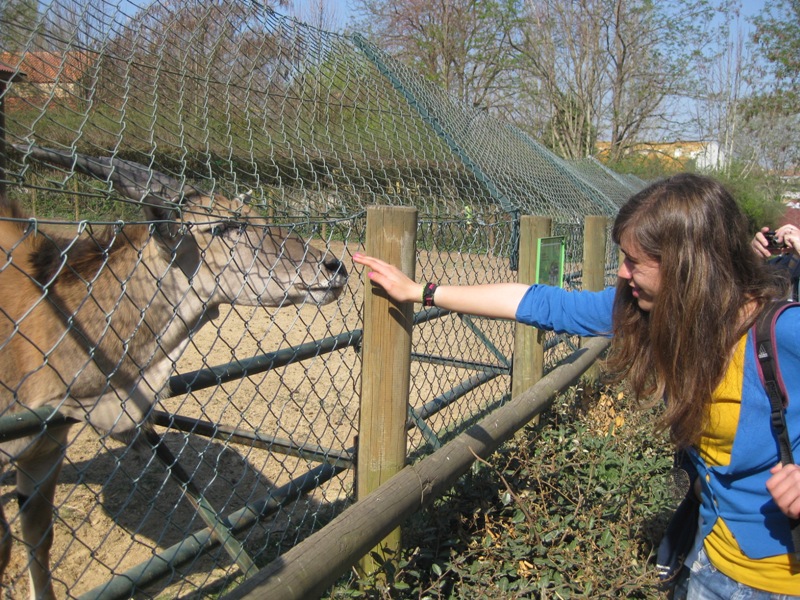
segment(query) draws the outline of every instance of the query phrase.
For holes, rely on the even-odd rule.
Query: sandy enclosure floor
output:
[[[73,427],[71,441],[56,497],[55,539],[51,556],[58,597],[78,597],[175,544],[205,526],[163,465],[146,449],[135,450],[110,439],[99,439],[93,430]],[[352,449],[357,431],[360,372],[358,349],[348,348],[256,375],[162,401],[163,410],[257,432],[265,436],[340,451]],[[176,366],[176,374],[276,351],[360,328],[363,293],[362,272],[354,269],[349,256],[360,248],[335,243],[330,249],[352,271],[349,286],[336,303],[321,307],[289,307],[279,310],[240,308],[223,310],[218,319],[202,328]],[[158,428],[166,443],[211,504],[222,514],[229,514],[309,471],[317,462],[259,448]],[[352,472],[346,471],[301,499],[290,503],[273,516],[236,537],[260,566],[266,563],[331,518],[352,500]],[[142,591],[137,597],[202,597],[217,590],[240,570],[224,552],[217,548]],[[414,351],[437,357],[457,357],[478,363],[497,364],[498,359],[455,314],[414,329]],[[457,283],[509,280],[514,277],[502,259],[455,254],[422,254],[417,269],[417,278]],[[475,371],[434,361],[412,363],[411,404],[418,407],[459,384]],[[431,419],[432,430],[443,433],[468,416],[498,402],[508,390],[509,378],[503,375]],[[26,556],[19,541],[12,551],[12,563],[4,579],[3,599],[27,598]],[[477,327],[486,331],[500,352],[509,358],[513,326],[507,322],[479,321]],[[14,535],[19,537],[12,469],[3,477],[0,493]],[[424,441],[417,429],[410,432],[409,453],[424,449]]]

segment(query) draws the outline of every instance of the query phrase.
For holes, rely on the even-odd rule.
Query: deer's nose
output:
[[[345,267],[341,261],[336,258],[332,258],[327,261],[323,263],[324,267],[333,275],[339,275],[345,277],[347,276],[347,271]]]

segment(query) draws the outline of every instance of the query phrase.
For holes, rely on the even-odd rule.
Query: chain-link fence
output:
[[[415,206],[419,212],[417,277],[449,284],[514,280],[520,214],[552,216],[555,234],[566,237],[565,285],[580,287],[583,216],[612,214],[641,181],[619,176],[593,160],[572,164],[553,155],[526,134],[474,108],[463,106],[357,35],[346,37],[305,26],[258,3],[177,1],[145,4],[91,0],[54,0],[23,20],[2,12],[0,81],[7,151],[3,154],[0,283],[0,448],[6,468],[0,480],[12,549],[3,582],[6,598],[26,596],[29,565],[63,597],[180,596],[213,593],[276,557],[352,502],[360,377],[361,277],[348,258],[364,244],[364,208],[374,204]],[[509,398],[513,324],[446,314],[419,322],[414,334],[408,451],[412,459],[425,454]],[[53,486],[55,514],[49,567],[43,563],[49,534],[47,499]],[[76,422],[70,429],[55,426],[51,409]],[[21,511],[11,499],[16,485],[21,493]],[[547,369],[564,355],[550,351]],[[35,557],[25,554],[25,535]],[[153,433],[141,425],[149,415]]]

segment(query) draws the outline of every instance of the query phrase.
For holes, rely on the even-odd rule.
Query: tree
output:
[[[766,61],[767,71],[774,79],[776,87],[793,96],[796,101],[800,85],[800,0],[767,0],[764,12],[753,19],[755,30],[753,39]]]
[[[303,2],[301,7],[295,7],[294,12],[297,19],[321,30],[333,31],[337,28],[339,19],[335,4],[327,0],[308,0]]]
[[[519,29],[520,0],[355,0],[358,19],[357,26],[367,32],[381,47],[466,104],[485,108],[493,112],[507,110],[512,103],[514,51],[512,41]]]
[[[716,7],[707,1],[685,0],[663,3],[646,0],[527,0],[525,21],[528,25],[518,49],[522,57],[517,66],[527,83],[525,90],[531,106],[552,123],[541,131],[547,131],[551,147],[562,155],[577,158],[593,153],[597,135],[610,140],[610,159],[619,160],[632,144],[649,136],[664,136],[665,132],[683,125],[676,100],[692,93],[694,84],[687,75],[693,62],[710,42],[709,32]]]
[[[762,165],[771,172],[783,174],[797,169],[800,164],[800,0],[767,0],[764,12],[753,19],[755,29],[753,40],[762,60],[761,69],[755,74],[762,83],[759,93],[753,95],[744,102],[746,141],[752,149],[761,159]]]
[[[36,26],[38,19],[38,2],[34,0],[8,0],[0,4],[0,48],[4,52],[20,52],[24,50],[30,37],[34,37],[32,28]]]
[[[596,141],[600,102],[604,95],[603,73],[607,70],[608,57],[601,51],[603,44],[602,23],[597,12],[588,4],[557,0],[529,1],[526,5],[527,26],[523,30],[523,36],[516,48],[520,54],[518,65],[522,78],[523,93],[530,106],[530,125],[547,146],[564,157],[579,158],[589,155]]]
[[[696,71],[698,81],[704,82],[693,102],[695,113],[695,129],[699,138],[705,140],[715,140],[719,143],[722,160],[718,167],[722,172],[734,168],[734,160],[738,174],[745,176],[756,167],[756,156],[742,145],[745,121],[744,100],[754,92],[750,82],[755,59],[748,43],[738,8],[727,15],[722,26],[719,47],[714,53],[697,62]]]
[[[279,47],[275,41],[281,34],[268,19],[271,2],[259,5],[228,0],[216,0],[200,3],[187,3],[180,0],[167,0],[149,5],[134,15],[124,29],[109,41],[107,54],[117,59],[108,65],[107,80],[110,96],[123,98],[129,95],[146,97],[148,102],[157,85],[161,102],[178,109],[180,104],[186,104],[182,110],[186,113],[204,114],[208,105],[227,102],[225,95],[252,88],[266,90],[275,84],[275,79],[286,79],[280,68],[286,54],[289,61],[297,61],[303,49]],[[117,89],[118,82],[126,82],[131,75],[138,83],[129,90]],[[236,84],[223,90],[209,90],[215,86],[225,87],[227,79]]]
[[[756,92],[741,102],[743,122],[739,139],[739,154],[750,157],[765,171],[778,175],[793,172],[800,164],[800,115],[797,111],[796,96],[778,91]]]

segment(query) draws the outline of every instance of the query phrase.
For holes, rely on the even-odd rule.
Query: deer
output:
[[[111,157],[97,157],[20,144],[14,149],[36,160],[105,179],[119,192],[142,205],[144,223],[82,228],[78,235],[64,235],[64,227],[38,225],[13,202],[0,203],[0,417],[46,406],[55,409],[70,422],[87,422],[99,433],[133,445],[139,431],[148,428],[148,417],[192,334],[217,315],[222,304],[280,308],[307,303],[322,305],[335,301],[345,287],[348,276],[342,263],[327,252],[314,249],[293,233],[272,226],[255,210],[246,194],[231,200],[219,194],[210,194],[140,164]],[[30,436],[0,443],[0,473],[10,465],[16,467],[16,486],[22,542],[27,548],[31,599],[55,599],[48,559],[53,540],[53,501],[59,473],[66,452],[68,427],[58,427]],[[13,535],[0,505],[0,582],[10,559]]]

